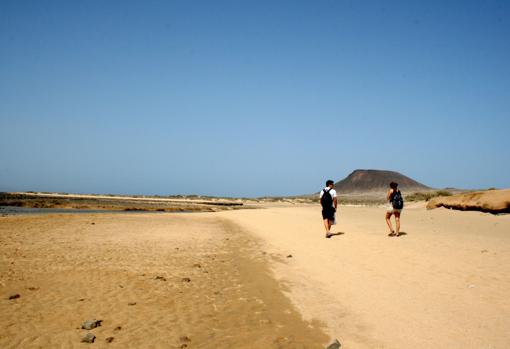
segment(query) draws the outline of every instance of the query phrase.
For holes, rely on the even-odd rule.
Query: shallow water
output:
[[[67,214],[84,214],[107,213],[115,213],[119,214],[134,213],[142,214],[147,213],[165,213],[164,211],[160,211],[126,210],[104,210],[82,209],[73,209],[51,208],[32,208],[26,207],[4,206],[0,206],[0,216],[11,215],[51,214],[59,213],[58,214],[64,213]]]

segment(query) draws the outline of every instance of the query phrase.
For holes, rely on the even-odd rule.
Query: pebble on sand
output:
[[[186,282],[191,282],[191,279],[187,277],[181,279],[183,280],[181,281]]]
[[[292,254],[290,254],[286,256],[288,257],[286,258],[292,258],[293,257]]]
[[[90,343],[94,343],[96,337],[95,335],[91,333],[87,333],[81,340],[81,342]]]
[[[187,336],[181,336],[180,339],[181,342],[191,342],[191,339]]]
[[[128,304],[129,306],[133,306],[137,304],[136,302],[129,302]]]
[[[156,276],[155,279],[156,280],[167,281],[165,277],[160,276]]]
[[[114,338],[115,337],[108,337],[104,340],[108,343],[109,343],[113,342]]]
[[[11,300],[15,299],[20,298],[20,294],[12,294],[14,295],[10,295],[8,299]]]
[[[339,339],[335,339],[331,344],[326,347],[326,349],[339,349],[341,347],[341,343],[337,340]]]
[[[95,320],[89,320],[85,321],[82,325],[82,329],[90,330],[97,327],[101,326],[101,324],[102,320],[97,320],[93,319]]]

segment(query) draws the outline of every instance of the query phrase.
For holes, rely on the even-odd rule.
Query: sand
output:
[[[443,209],[429,210],[418,204],[404,210],[402,218],[403,237],[387,238],[383,207],[341,207],[335,236],[325,240],[319,207],[303,205],[210,213],[59,215],[0,217],[0,340],[0,348],[87,348],[79,339],[89,331],[78,329],[86,319],[103,319],[103,325],[90,331],[97,336],[94,347],[150,348],[322,348],[333,338],[338,338],[346,348],[507,348],[510,341],[510,215],[495,216],[477,212],[462,212]],[[22,297],[9,301],[8,296],[17,293]],[[115,337],[111,344],[104,341],[110,336]]]
[[[402,230],[406,234],[397,238],[388,238],[383,208],[340,207],[339,222],[332,231],[342,234],[326,240],[321,226],[320,207],[300,207],[242,211],[218,214],[232,220],[251,233],[265,241],[265,249],[275,256],[293,254],[291,263],[274,263],[273,268],[278,279],[288,285],[290,298],[306,319],[319,319],[327,324],[329,335],[340,339],[346,348],[508,348],[510,343],[510,224],[510,215],[498,216],[476,212],[462,212],[443,209],[428,210],[415,204],[416,208],[406,209],[402,215]]]
[[[267,262],[268,257],[261,253],[256,241],[228,221],[203,214],[121,214],[68,215],[0,217],[0,232],[0,348],[82,348],[86,346],[120,348],[320,348],[328,339],[318,323],[303,321],[300,315],[283,294],[279,284],[271,277]],[[103,319],[102,326],[90,331],[80,329],[82,323],[90,319]],[[94,344],[80,343],[81,338],[88,332],[94,333],[97,338]],[[19,294],[20,298],[9,300],[9,295]],[[112,343],[106,343],[107,337],[115,337]]]

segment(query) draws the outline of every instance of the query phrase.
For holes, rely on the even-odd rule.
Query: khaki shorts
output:
[[[396,213],[401,213],[402,209],[397,209],[393,208],[393,206],[389,203],[388,205],[387,203],[386,209],[387,213],[393,214]]]

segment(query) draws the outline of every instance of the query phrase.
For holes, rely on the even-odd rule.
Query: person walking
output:
[[[395,236],[398,237],[400,233],[400,218],[402,209],[404,204],[402,194],[398,188],[398,184],[392,181],[389,185],[389,189],[386,196],[386,199],[388,202],[386,213],[386,220],[390,233],[387,235],[391,237]],[[393,230],[391,219],[392,214],[395,218],[396,231]]]
[[[326,233],[325,237],[328,238],[332,237],[331,230],[331,226],[336,224],[335,218],[335,214],[337,207],[337,194],[334,188],[334,183],[331,179],[326,181],[326,186],[320,193],[320,200],[322,208],[322,216]]]

